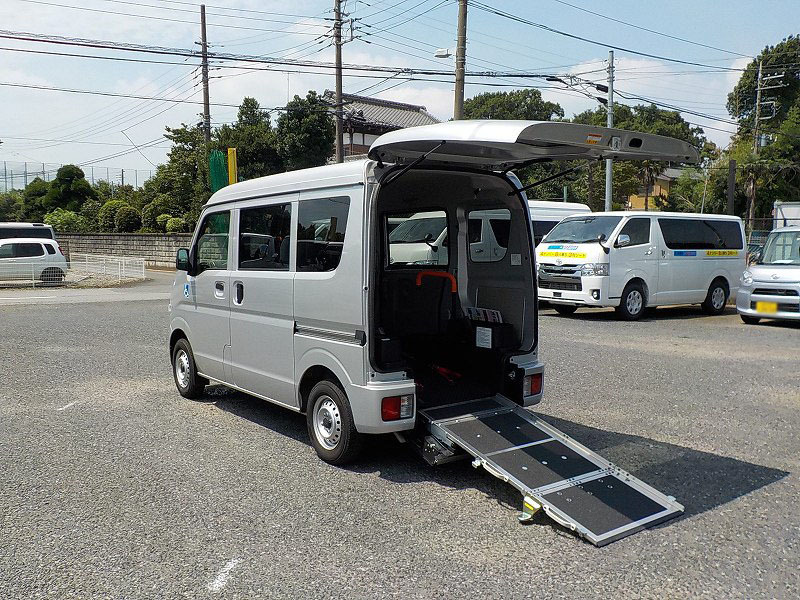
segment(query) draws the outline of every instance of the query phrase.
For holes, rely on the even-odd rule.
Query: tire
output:
[[[185,398],[190,399],[197,399],[202,396],[206,385],[209,382],[204,378],[198,375],[194,358],[189,342],[185,339],[179,339],[174,347],[172,355],[172,368],[174,380],[179,393]]]
[[[752,325],[758,324],[761,320],[760,317],[754,317],[742,314],[740,314],[740,318],[745,324]]]
[[[41,279],[44,283],[53,284],[59,284],[63,282],[65,275],[63,271],[59,268],[55,267],[51,267],[46,269],[42,272]]]
[[[575,305],[558,304],[554,304],[553,307],[557,313],[563,316],[569,316],[573,314],[577,311],[578,307]]]
[[[642,284],[635,282],[631,282],[624,289],[621,297],[620,304],[616,310],[618,318],[625,320],[632,321],[640,319],[644,314],[646,306],[646,297]]]
[[[335,382],[324,380],[317,383],[311,390],[308,397],[306,417],[309,436],[316,453],[323,461],[335,465],[342,465],[354,460],[360,452],[363,444],[363,436],[356,431],[349,402],[343,390]]]
[[[720,315],[724,312],[728,298],[729,292],[727,284],[720,279],[713,281],[708,291],[706,298],[702,304],[702,308],[705,313],[709,315]]]

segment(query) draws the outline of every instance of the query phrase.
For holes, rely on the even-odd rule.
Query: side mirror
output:
[[[760,263],[763,257],[763,251],[762,249],[758,249],[751,253],[751,263],[756,264]]]
[[[620,247],[625,247],[630,245],[631,241],[629,235],[625,234],[620,234],[618,237],[616,246],[622,248]]]
[[[176,270],[180,271],[184,271],[188,272],[190,270],[190,266],[189,253],[188,249],[182,248],[177,251],[176,258],[175,266]]]

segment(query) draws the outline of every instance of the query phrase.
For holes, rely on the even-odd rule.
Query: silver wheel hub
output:
[[[322,395],[316,400],[313,413],[314,432],[318,442],[328,450],[333,450],[338,444],[341,437],[342,429],[342,421],[340,412],[338,407],[331,397],[327,395]]]
[[[626,296],[626,307],[629,313],[633,315],[638,314],[642,310],[643,304],[643,297],[639,290],[633,290]]]
[[[716,287],[712,292],[711,301],[713,308],[717,310],[721,309],[723,307],[725,300],[725,294],[724,290],[720,287]]]
[[[178,384],[183,390],[189,386],[190,378],[190,368],[188,354],[182,349],[177,352],[175,363],[175,373]]]

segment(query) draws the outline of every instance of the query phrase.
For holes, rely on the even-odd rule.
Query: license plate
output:
[[[778,303],[773,302],[756,301],[756,312],[763,313],[778,313]]]

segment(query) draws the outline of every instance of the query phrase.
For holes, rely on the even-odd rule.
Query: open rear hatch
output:
[[[401,164],[410,162],[427,153],[425,165],[460,166],[502,171],[529,163],[555,160],[604,159],[609,158],[623,160],[650,160],[695,163],[699,160],[698,151],[688,143],[664,136],[573,123],[495,120],[474,120],[452,122],[404,129],[384,134],[373,143],[369,152],[369,158],[380,162]]]
[[[681,514],[685,508],[672,497],[666,496],[608,461],[533,414],[501,396],[419,411],[433,439],[428,441],[426,448],[429,453],[437,451],[430,444],[438,444],[446,457],[461,449],[473,457],[473,467],[480,467],[518,489],[524,496],[521,520],[525,521],[540,509],[559,524],[575,532],[597,546],[601,546]]]

